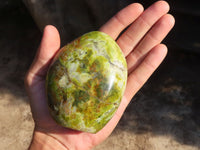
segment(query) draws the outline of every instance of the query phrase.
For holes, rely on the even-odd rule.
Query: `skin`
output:
[[[32,113],[35,123],[35,127],[32,140],[29,149],[32,150],[38,149],[43,150],[47,149],[52,150],[57,149],[64,150],[68,149],[73,150],[88,150],[99,144],[107,138],[112,132],[116,126],[132,98],[148,79],[164,59],[167,53],[167,48],[164,44],[160,44],[161,42],[174,25],[174,19],[172,15],[168,14],[169,6],[165,1],[158,1],[144,11],[141,4],[135,3],[128,6],[120,11],[99,29],[99,31],[104,32],[111,36],[119,45],[125,55],[128,67],[128,77],[126,89],[120,105],[114,116],[103,129],[95,134],[71,130],[60,126],[54,122],[49,113],[47,103],[47,99],[45,95],[45,79],[48,68],[53,58],[60,47],[60,37],[57,29],[53,26],[49,25],[45,27],[41,42],[34,60],[26,76],[25,81],[27,92],[30,98],[30,102]],[[128,27],[120,37],[119,34],[127,27]]]

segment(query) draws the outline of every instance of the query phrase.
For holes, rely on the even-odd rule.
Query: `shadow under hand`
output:
[[[199,102],[200,95],[199,91],[200,83],[199,74],[200,76],[199,64],[200,66],[199,54],[192,53],[176,50],[174,51],[171,47],[169,54],[167,58],[158,70],[154,74],[145,85],[138,93],[133,99],[132,103],[128,107],[123,117],[118,126],[118,129],[123,130],[131,131],[136,134],[146,134],[151,133],[152,137],[161,136],[168,137],[174,139],[181,144],[194,146],[200,149],[200,107]],[[147,141],[151,137],[146,137]]]

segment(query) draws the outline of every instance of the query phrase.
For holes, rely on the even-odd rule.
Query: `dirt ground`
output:
[[[200,94],[199,90],[200,84],[200,71],[199,67],[200,63],[200,54],[187,51],[170,46],[168,55],[165,61],[133,99],[112,135],[105,141],[93,150],[99,150],[103,149],[108,150],[200,150]],[[26,72],[33,58],[41,37],[41,33],[25,10],[21,10],[18,12],[9,10],[9,17],[4,14],[0,14],[1,18],[0,31],[0,48],[1,46],[0,55],[0,150],[26,150],[30,142],[34,125],[29,105],[29,101],[24,88],[23,79]]]

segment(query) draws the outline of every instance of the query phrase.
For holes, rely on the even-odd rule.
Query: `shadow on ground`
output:
[[[173,138],[182,144],[194,145],[200,148],[200,129],[200,95],[199,91],[200,81],[199,77],[200,73],[199,67],[200,63],[200,55],[198,54],[181,51],[170,48],[169,53],[165,61],[133,99],[131,103],[128,107],[125,114],[119,124],[119,128],[123,130],[128,130],[138,134],[142,134],[146,132],[151,132],[156,135],[166,135],[173,136]]]
[[[137,135],[149,133],[153,136],[156,135],[166,135],[172,137],[180,144],[196,146],[195,147],[200,149],[200,99],[199,101],[200,95],[199,89],[200,85],[200,71],[199,67],[200,63],[200,53],[193,53],[176,48],[171,45],[169,48],[169,53],[165,61],[133,99],[122,118],[117,127],[116,131],[126,131]],[[6,92],[18,97],[26,103],[28,102],[24,88],[23,79],[28,68],[32,61],[41,37],[41,33],[35,25],[22,3],[20,3],[20,7],[5,8],[0,14],[1,18],[0,31],[1,31],[0,44],[1,49],[0,54],[0,94]],[[14,104],[15,99],[10,99],[9,103]],[[113,135],[118,134],[121,132],[114,132]]]
[[[2,6],[0,16],[1,17],[0,30],[1,34],[0,39],[0,45],[1,49],[0,54],[0,90],[1,92],[5,91],[13,93],[17,96],[21,96],[21,90],[25,91],[24,90],[24,84],[23,80],[27,70],[30,65],[32,61],[38,45],[41,38],[41,34],[32,19],[28,12],[25,8],[23,4],[17,1],[13,5],[9,5],[9,0],[7,6]]]

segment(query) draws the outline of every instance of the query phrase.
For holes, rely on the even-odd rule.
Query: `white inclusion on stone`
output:
[[[69,63],[68,68],[69,76],[72,72],[76,72],[78,65],[79,67],[79,62],[77,61],[73,63]]]
[[[58,107],[54,105],[54,109],[57,111],[59,111],[59,108]]]
[[[110,63],[114,64],[113,65],[122,70],[126,70],[125,69],[123,65],[120,61],[116,60]]]
[[[87,43],[87,47],[91,47],[94,53],[95,54],[99,56],[104,56],[105,54],[105,42],[101,40],[102,41],[100,41],[93,39],[88,39],[88,41],[90,41],[88,45]]]
[[[96,119],[97,122],[101,122],[102,119],[106,119],[105,120],[105,121],[109,121],[112,117],[112,115],[108,116],[106,116],[110,114],[110,112],[111,112],[116,108],[114,107],[108,110],[108,111],[103,113],[98,119]],[[106,117],[107,118],[105,118],[105,117]]]
[[[119,69],[118,69],[116,73],[116,75],[117,75],[119,79],[117,80],[116,81],[117,85],[119,88],[123,88],[124,86],[124,78],[126,78],[125,74],[126,76],[126,73],[125,72]]]
[[[117,83],[117,85],[120,89],[123,88],[124,82],[122,80],[118,80]]]
[[[69,114],[73,113],[74,110],[72,110],[73,106],[72,108],[73,97],[71,96],[70,98],[69,96],[67,100],[64,104],[63,101],[60,103],[60,112],[61,112],[65,115],[71,115]]]
[[[59,81],[59,86],[63,88],[65,88],[69,82],[68,79],[67,75],[63,75]]]
[[[76,49],[76,51],[78,55],[79,59],[83,59],[87,53],[87,51],[82,49]]]
[[[94,133],[96,132],[96,129],[93,127],[87,127],[87,132]]]
[[[76,113],[77,107],[75,106],[73,106],[71,111],[73,112],[71,113]]]
[[[83,84],[87,82],[88,80],[92,78],[91,75],[87,74],[89,73],[84,73],[74,72],[72,74],[73,78],[79,82],[79,84]]]
[[[80,76],[80,82],[83,83],[87,82],[90,78],[91,80],[91,75],[90,75],[87,73],[81,73]]]
[[[74,84],[73,86],[73,83],[69,82],[69,84],[67,84],[66,88],[73,88]]]

